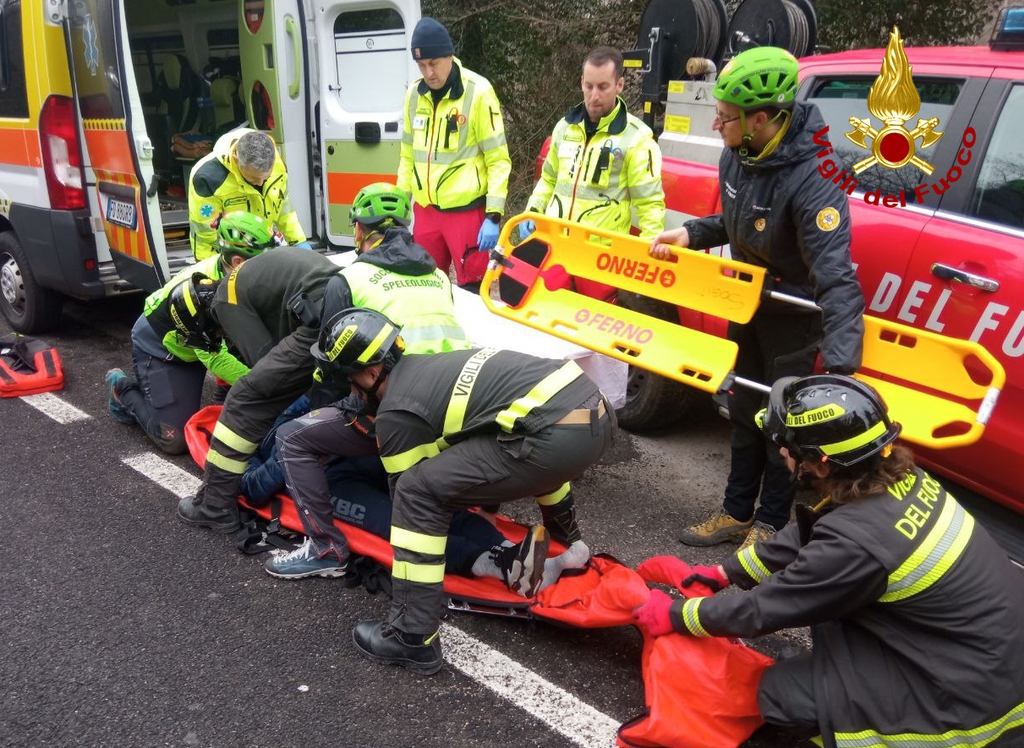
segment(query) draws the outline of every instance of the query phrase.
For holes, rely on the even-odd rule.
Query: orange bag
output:
[[[627,722],[619,729],[617,744],[627,748],[736,748],[764,723],[755,698],[764,669],[775,663],[772,659],[747,647],[737,640],[722,638],[697,638],[674,633],[658,637],[644,636],[642,664],[647,712]],[[656,568],[639,569],[648,581],[665,582]],[[679,587],[678,580],[673,585],[686,596],[700,596],[708,593]]]

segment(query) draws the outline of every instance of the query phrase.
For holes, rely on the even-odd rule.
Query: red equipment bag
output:
[[[642,664],[647,712],[625,723],[619,730],[617,745],[629,748],[735,748],[748,739],[763,722],[757,703],[757,691],[764,669],[775,663],[772,659],[749,648],[739,641],[720,637],[700,638],[673,633],[658,637],[644,636]],[[642,564],[638,571],[646,580],[671,585],[688,597],[709,595],[712,591],[701,585],[684,588],[680,586],[681,579],[668,579],[655,564]]]
[[[0,397],[15,397],[52,391],[62,389],[64,382],[64,377],[60,358],[55,348],[46,342],[32,338],[15,334],[0,337]]]

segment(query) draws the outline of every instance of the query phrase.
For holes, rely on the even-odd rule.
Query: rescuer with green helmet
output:
[[[401,325],[405,348],[409,353],[424,354],[466,349],[471,345],[456,318],[451,285],[447,274],[438,268],[432,256],[414,240],[408,229],[412,209],[408,194],[393,184],[381,182],[365,186],[356,195],[350,212],[359,257],[329,282],[324,298],[320,339],[330,332],[343,310],[355,307],[380,312]],[[349,554],[346,537],[334,524],[328,483],[320,459],[325,454],[354,457],[377,453],[372,417],[364,414],[365,403],[359,397],[348,397],[296,419],[278,433],[279,458],[284,470],[288,492],[298,508],[308,540],[294,552],[275,556],[267,561],[264,569],[273,576],[292,579],[336,575],[346,564]],[[316,344],[311,351],[321,369],[323,384],[330,386],[330,362]],[[340,396],[350,393],[350,387],[342,377]]]
[[[169,454],[180,454],[186,450],[183,432],[184,423],[199,409],[207,370],[229,386],[250,369],[228,351],[224,342],[205,333],[190,334],[185,328],[191,326],[198,329],[206,326],[209,302],[218,282],[243,262],[281,243],[282,238],[263,217],[237,210],[221,216],[210,225],[216,233],[218,253],[184,269],[145,300],[144,309],[131,332],[135,380],[130,379],[120,367],[109,370],[105,377],[109,411],[115,420],[128,424],[137,423],[160,449]]]
[[[749,323],[730,323],[728,337],[738,345],[735,375],[754,381],[771,383],[784,376],[803,376],[812,373],[819,352],[826,372],[852,374],[862,362],[864,299],[850,259],[850,226],[847,193],[818,172],[818,154],[827,143],[827,127],[817,106],[796,99],[800,64],[786,49],[758,47],[741,52],[724,65],[714,89],[716,115],[712,126],[722,139],[724,151],[719,163],[722,213],[684,222],[681,228],[661,232],[651,243],[650,255],[663,261],[670,258],[669,244],[703,250],[728,244],[734,259],[764,268],[775,289],[816,303],[821,311],[765,299]],[[682,543],[702,546],[741,540],[744,546],[771,536],[788,522],[796,488],[776,447],[767,442],[754,423],[754,416],[763,405],[763,393],[736,386],[727,395],[732,430],[731,463],[722,509],[680,533]]]

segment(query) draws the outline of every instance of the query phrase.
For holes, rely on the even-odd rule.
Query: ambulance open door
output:
[[[141,104],[132,67],[124,8],[121,0],[76,0],[67,4],[66,37],[69,45],[75,93],[82,119],[86,163],[95,178],[95,190],[90,190],[91,208],[101,221],[113,261],[120,277],[147,292],[158,289],[169,276],[153,164],[153,148],[146,132]]]
[[[334,245],[353,246],[353,230],[349,223],[351,205],[356,194],[365,185],[378,181],[395,182],[399,160],[406,88],[419,74],[410,52],[410,36],[420,17],[419,3],[414,0],[370,0],[314,0],[317,21],[315,25],[318,52],[320,153],[328,240]]]
[[[257,129],[268,132],[278,145],[288,171],[289,197],[305,233],[311,238],[318,233],[314,220],[316,191],[312,181],[313,137],[311,133],[309,103],[310,70],[306,36],[307,21],[303,2],[299,0],[238,0],[240,12],[239,41],[242,75],[242,95],[249,123]]]

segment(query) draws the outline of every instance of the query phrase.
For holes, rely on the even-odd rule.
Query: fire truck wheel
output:
[[[625,404],[616,411],[620,426],[631,431],[651,430],[672,425],[686,413],[694,399],[696,392],[691,387],[638,367],[629,366]],[[676,309],[667,303],[628,293],[619,293],[619,305],[647,315],[671,321],[679,321]]]
[[[40,286],[36,281],[18,240],[11,230],[0,234],[0,309],[7,321],[15,331],[26,334],[37,334],[52,330],[60,321],[63,299],[62,295]]]

